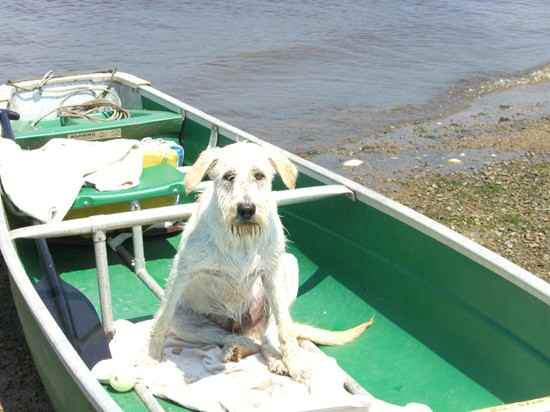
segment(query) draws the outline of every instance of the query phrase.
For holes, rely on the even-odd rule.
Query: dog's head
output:
[[[209,149],[203,152],[185,176],[184,183],[188,193],[192,191],[203,178],[207,174],[214,183],[214,196],[224,223],[235,236],[259,235],[268,221],[269,214],[274,205],[271,193],[273,176],[278,172],[287,188],[294,188],[297,176],[297,168],[281,153],[266,149],[256,144],[250,143],[236,143],[220,148]]]

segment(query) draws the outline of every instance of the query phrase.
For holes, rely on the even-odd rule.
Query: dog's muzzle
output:
[[[239,217],[240,218],[244,221],[248,221],[249,220],[253,217],[256,212],[256,208],[255,204],[251,203],[239,203],[237,206],[237,213]]]
[[[238,237],[254,237],[259,236],[262,232],[261,222],[257,218],[256,212],[257,210],[255,204],[250,202],[237,203],[236,217],[231,224],[231,230],[232,234]]]

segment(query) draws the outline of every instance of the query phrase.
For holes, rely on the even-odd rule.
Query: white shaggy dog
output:
[[[222,345],[228,361],[261,351],[271,371],[281,374],[288,374],[296,380],[306,380],[307,372],[296,355],[297,339],[306,339],[323,344],[343,344],[359,336],[368,326],[368,322],[346,331],[333,332],[293,323],[289,309],[298,292],[298,265],[295,257],[285,252],[285,236],[271,189],[273,176],[278,172],[287,187],[295,188],[297,169],[285,156],[250,143],[237,143],[228,146],[204,151],[185,177],[186,191],[191,192],[207,173],[214,183],[201,196],[198,208],[186,225],[173,265],[160,308],[156,315],[149,345],[149,354],[153,359],[160,360],[166,335],[171,328],[178,337],[191,342]]]

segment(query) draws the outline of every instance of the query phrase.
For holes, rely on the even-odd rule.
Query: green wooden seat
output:
[[[110,205],[120,203],[129,203],[133,201],[140,201],[146,199],[156,198],[173,195],[183,195],[185,191],[183,183],[183,173],[168,164],[160,164],[149,168],[145,168],[141,176],[139,185],[128,189],[116,191],[102,192],[98,191],[93,187],[83,187],[73,205],[73,209]]]
[[[126,119],[115,120],[106,122],[99,121],[91,121],[87,119],[64,119],[59,118],[44,120],[35,128],[31,127],[28,121],[19,120],[12,123],[15,134],[16,140],[21,147],[26,148],[40,147],[47,140],[61,137],[74,138],[88,140],[100,140],[116,138],[140,138],[144,136],[176,135],[180,132],[183,120],[181,114],[167,111],[149,110],[130,110],[130,117]],[[101,115],[96,115],[99,120]]]

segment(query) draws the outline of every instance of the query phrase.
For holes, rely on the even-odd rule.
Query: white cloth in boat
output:
[[[124,320],[119,320],[114,323],[116,332],[110,346],[113,359],[100,362],[92,371],[101,382],[108,382],[110,371],[105,377],[105,371],[132,369],[135,376],[156,396],[170,400],[192,410],[211,412],[230,412],[309,411],[344,406],[364,407],[364,412],[431,412],[430,408],[421,404],[411,403],[403,407],[384,402],[367,393],[353,395],[344,388],[347,377],[334,359],[322,353],[308,351],[301,348],[300,355],[309,360],[312,372],[309,384],[301,384],[289,378],[269,372],[260,354],[247,357],[236,363],[232,362],[224,363],[221,348],[217,346],[190,344],[169,336],[164,352],[164,362],[157,364],[148,362],[146,354],[151,321],[146,321],[134,324]]]
[[[103,142],[93,142],[58,138],[49,141],[39,149],[24,150],[12,140],[0,138],[0,176],[4,190],[14,205],[23,212],[43,222],[61,221],[72,206],[82,186],[86,183],[92,184],[100,191],[111,191],[129,188],[138,185],[142,171],[143,157],[139,142],[128,139],[119,139]]]

